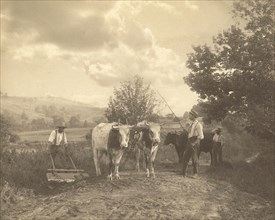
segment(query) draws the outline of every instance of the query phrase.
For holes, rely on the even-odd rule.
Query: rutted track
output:
[[[250,219],[274,219],[273,204],[255,195],[240,191],[228,183],[211,179],[205,174],[206,166],[202,166],[200,179],[193,179],[188,177],[184,178],[177,172],[179,168],[175,165],[169,169],[161,169],[157,167],[156,178],[146,178],[144,173],[130,172],[121,172],[121,180],[108,181],[104,178],[99,178],[93,177],[86,181],[76,183],[66,191],[52,196],[41,196],[34,198],[27,198],[15,205],[13,209],[2,218],[7,219],[114,219]]]

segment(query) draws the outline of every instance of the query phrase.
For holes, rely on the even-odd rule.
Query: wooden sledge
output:
[[[74,168],[75,169],[56,169],[55,166],[54,161],[51,155],[50,156],[52,164],[53,169],[48,169],[46,175],[48,181],[59,182],[68,182],[66,183],[77,181],[75,180],[80,180],[88,177],[90,176],[81,169],[77,169],[72,159],[68,154],[68,156]]]

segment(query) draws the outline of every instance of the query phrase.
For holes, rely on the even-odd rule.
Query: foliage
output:
[[[37,130],[49,128],[51,127],[51,124],[47,123],[47,121],[43,118],[37,118],[39,119],[34,119],[31,121],[31,125],[33,130]]]
[[[256,1],[258,0],[248,0],[244,1],[238,1],[234,3],[233,15],[242,22],[242,25],[237,24],[226,30],[221,33],[213,39],[214,49],[207,45],[197,46],[193,48],[194,52],[188,55],[187,67],[191,70],[190,74],[184,78],[185,82],[195,91],[199,94],[201,101],[200,106],[204,108],[208,115],[212,119],[221,120],[232,113],[241,119],[246,129],[263,137],[271,138],[275,136],[274,123],[274,94],[275,76],[273,68],[273,60],[274,18],[273,14],[274,6],[270,0]]]
[[[21,119],[24,120],[29,120],[29,119],[26,113],[23,111],[21,115]]]
[[[3,114],[0,114],[0,161],[2,157],[2,152],[4,147],[9,143],[10,133],[10,127],[11,127],[10,123],[6,117],[5,118]]]
[[[114,88],[114,97],[110,97],[107,110],[105,111],[105,115],[110,122],[119,121],[119,120],[123,123],[127,123],[134,124],[142,120],[152,117],[154,109],[157,104],[154,91],[150,89],[150,84],[145,84],[143,80],[144,79],[137,75],[131,80],[122,82],[119,89]]]
[[[71,127],[75,128],[82,127],[83,124],[82,123],[80,120],[80,116],[78,115],[76,116],[71,116],[71,117],[68,123],[68,126]],[[87,121],[86,122],[87,124]]]
[[[64,121],[65,123],[65,119],[61,116],[57,115],[53,115],[52,117],[54,126],[57,126],[63,123]]]
[[[9,142],[12,143],[16,143],[20,141],[20,136],[16,134],[10,134]]]

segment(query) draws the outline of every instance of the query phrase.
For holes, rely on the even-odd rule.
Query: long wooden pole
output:
[[[155,89],[158,94],[162,99],[170,110],[175,117],[178,121],[178,122],[183,130],[186,130],[182,125],[179,118],[177,117],[167,102],[161,94]]]

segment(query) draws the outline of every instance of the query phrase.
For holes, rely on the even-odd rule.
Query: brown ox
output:
[[[146,168],[146,174],[148,178],[150,175],[150,170],[151,172],[153,177],[155,177],[154,167],[154,163],[158,149],[158,148],[160,141],[160,125],[156,123],[148,123],[147,121],[143,121],[139,123],[138,123],[136,127],[134,128],[135,132],[134,136],[135,140],[136,156],[137,168],[139,172],[139,168],[140,170],[139,164],[141,153],[142,152],[144,153]]]

